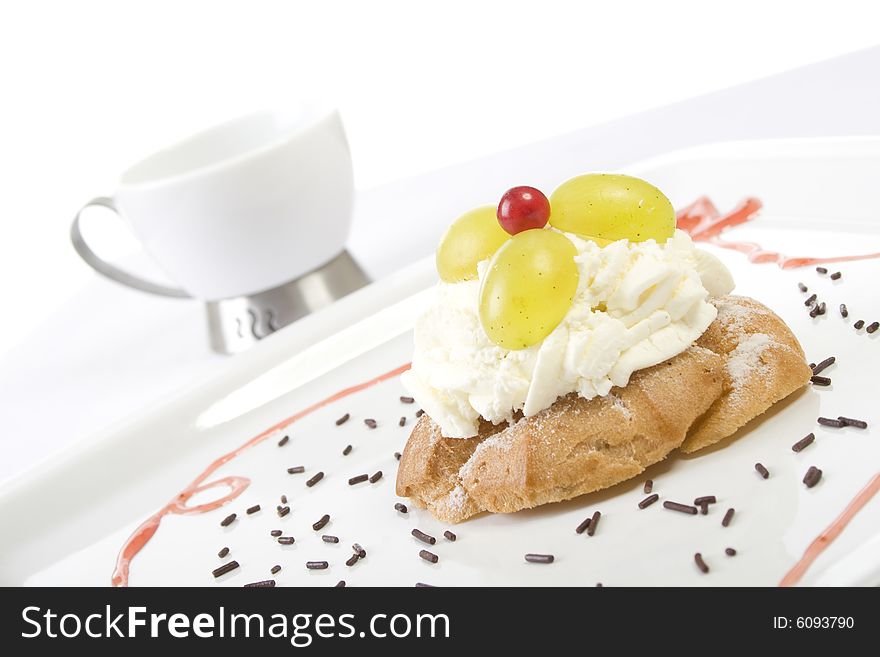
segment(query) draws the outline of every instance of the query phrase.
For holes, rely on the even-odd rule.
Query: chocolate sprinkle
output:
[[[330,520],[329,514],[325,514],[317,521],[312,525],[313,530],[318,531],[322,529],[323,527],[327,525]]]
[[[653,480],[649,479],[645,481],[643,488],[644,493],[648,494],[652,492],[653,490]]]
[[[704,504],[716,504],[717,500],[715,495],[709,495],[707,496],[703,496],[695,498],[694,504],[698,506]]]
[[[702,555],[698,552],[699,553],[695,553],[694,558],[696,564],[700,571],[705,574],[709,572],[709,568],[703,559]]]
[[[437,555],[427,550],[421,549],[418,555],[423,559],[432,563],[437,563],[439,559]]]
[[[457,540],[457,535],[452,532],[448,530],[447,530],[445,531],[444,532],[444,537],[448,540],[454,542]]]
[[[810,381],[813,385],[824,386],[830,386],[832,382],[830,378],[823,376],[814,375],[810,377]]]
[[[352,450],[352,445],[349,444],[343,449],[342,454],[345,456],[349,454]]]
[[[377,424],[376,420],[371,418],[366,418],[368,419],[364,419],[364,424],[371,429],[373,429],[377,428]]]
[[[339,542],[339,538],[335,536],[331,535],[325,535],[322,535],[322,541],[328,543],[336,544]]]
[[[282,535],[284,531],[280,530],[272,530],[270,533],[271,536],[276,538]]]
[[[582,534],[589,526],[591,522],[591,518],[587,517],[577,526],[575,530],[577,534]]]
[[[375,473],[369,477],[369,482],[372,483],[370,484],[375,483],[381,479],[383,475],[382,471],[380,470]]]
[[[819,315],[821,314],[820,311],[820,307],[821,306],[817,305],[812,307],[809,313],[810,318],[815,318]]]
[[[342,588],[346,587],[346,583],[345,580],[341,580],[335,584],[334,587],[337,588]]]
[[[848,317],[848,310],[846,304],[841,303],[839,307],[839,311],[842,317],[844,318]]]
[[[696,515],[698,511],[696,507],[679,503],[672,501],[664,501],[663,504],[664,508],[692,515]]]
[[[295,542],[295,538],[291,536],[282,536],[277,539],[278,543],[282,545],[293,545]]]
[[[654,493],[645,498],[638,503],[638,509],[644,509],[656,502],[659,498],[658,494]]]
[[[417,539],[433,546],[436,542],[435,538],[425,533],[418,529],[413,529],[410,534]]]
[[[283,493],[280,497],[280,499],[281,503],[286,505],[288,503],[288,499],[286,495],[284,494]]]
[[[360,559],[359,555],[355,553],[347,560],[346,560],[345,564],[350,567],[354,565]]]
[[[218,557],[220,558],[224,558],[228,555],[230,551],[228,547],[223,547],[218,553]]]
[[[798,285],[799,290],[804,293],[808,291],[808,287],[804,284],[801,282],[799,282]]]
[[[418,418],[420,417],[424,414],[424,410],[423,409],[419,409],[415,412],[415,416]]]
[[[321,480],[324,476],[323,471],[320,471],[311,478],[306,482],[307,487],[312,487]]]
[[[709,502],[704,502],[698,505],[700,508],[700,513],[703,515],[707,515],[708,513]]]
[[[817,315],[822,315],[826,314],[826,303],[824,302],[820,302],[822,303],[819,303],[816,309],[817,313]]]
[[[240,566],[237,561],[233,560],[213,570],[212,573],[215,578],[218,578],[236,569]]]
[[[754,468],[760,475],[763,479],[767,479],[770,473],[764,465],[759,462],[755,464]]]
[[[815,375],[819,374],[831,365],[835,363],[836,357],[832,356],[825,359],[812,367],[813,373]]]
[[[278,447],[282,447],[287,444],[289,440],[289,436],[285,435],[278,443]]]
[[[829,277],[833,280],[838,280],[841,278],[842,274],[840,271],[833,273]]]
[[[590,523],[586,530],[587,536],[593,536],[596,530],[596,528],[601,517],[601,512],[597,511],[592,514]]]
[[[399,461],[401,458],[401,453],[397,452],[394,452],[394,455],[395,459]]]
[[[866,429],[868,425],[866,421],[839,416],[838,419],[844,425],[862,429]]]
[[[306,564],[306,568],[310,570],[320,570],[327,569],[330,564],[326,561],[307,561]]]
[[[435,588],[435,586],[433,585],[428,584],[420,582],[418,582],[414,585],[416,589],[417,588]]]
[[[854,329],[859,330],[863,327],[865,323],[862,319],[856,321],[853,325]]]
[[[304,472],[305,470],[304,466],[294,466],[296,467],[291,467],[287,469],[288,474],[299,474]]]
[[[222,527],[226,527],[230,525],[231,523],[235,521],[237,515],[236,513],[232,513],[223,519],[220,523]]]
[[[244,588],[268,588],[275,587],[276,583],[274,579],[260,581],[244,584]]]
[[[270,572],[273,574],[276,574],[282,570],[280,569],[282,569],[280,565],[275,565],[271,568]]]
[[[400,396],[400,401],[403,403],[407,404],[411,404],[415,401],[413,397],[405,396]]]
[[[368,480],[369,476],[368,474],[362,474],[351,478],[347,481],[350,486],[358,484]]]
[[[805,300],[804,305],[806,306],[810,306],[816,301],[817,297],[818,296],[814,293],[809,297]]]
[[[844,426],[844,424],[841,420],[837,419],[828,418],[822,417],[817,418],[817,423],[823,426],[834,428],[840,428]]]
[[[405,416],[401,416],[398,423],[400,427],[401,427],[405,426],[406,422],[406,418]]]
[[[822,476],[822,470],[817,468],[814,466],[810,466],[803,479],[803,483],[809,488],[811,488],[818,484]]]
[[[737,553],[735,549],[730,547],[726,548],[725,549],[725,553],[729,556],[735,556]]]
[[[358,557],[362,559],[366,558],[367,554],[366,550],[358,543],[354,543],[352,546],[354,553],[358,555]]]
[[[336,420],[335,423],[338,426],[342,425],[350,419],[350,415],[351,414],[347,413],[341,417]]]
[[[870,334],[872,334],[877,331],[880,327],[880,322],[875,321],[866,327],[866,332]]]
[[[735,508],[729,508],[726,512],[723,518],[721,523],[723,527],[727,527],[730,523],[734,516],[735,512]]]
[[[791,450],[797,453],[801,451],[808,446],[814,442],[815,435],[811,432],[791,446]]]
[[[525,561],[532,563],[536,563],[549,564],[554,562],[555,557],[551,554],[538,554],[530,553],[525,555]]]
[[[406,513],[409,511],[408,510],[407,506],[399,502],[394,504],[394,509],[401,513]]]
[[[260,511],[261,510],[261,506],[259,505],[255,505],[250,507],[246,510],[247,515],[251,515]]]
[[[816,267],[816,271],[821,274],[827,274],[827,268],[823,267]]]
[[[277,509],[277,513],[279,517],[283,518],[284,517],[290,513],[290,507],[288,506],[282,506]]]

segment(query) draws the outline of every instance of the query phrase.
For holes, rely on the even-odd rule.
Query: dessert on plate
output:
[[[677,449],[690,453],[717,443],[805,384],[812,374],[797,339],[777,315],[754,299],[730,295],[735,285],[727,268],[711,254],[696,248],[687,233],[676,229],[674,208],[661,191],[643,180],[619,174],[587,174],[565,182],[548,198],[535,188],[518,186],[505,193],[498,205],[472,209],[451,225],[436,251],[440,279],[432,302],[416,323],[413,364],[402,380],[425,412],[413,430],[401,458],[396,491],[445,522],[459,522],[481,512],[512,512],[600,490],[635,476]]]

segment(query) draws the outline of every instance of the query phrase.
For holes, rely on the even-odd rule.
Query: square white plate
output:
[[[164,514],[155,534],[131,564],[130,585],[236,585],[270,578],[270,567],[281,564],[278,585],[332,585],[342,578],[350,585],[595,585],[775,585],[822,530],[880,470],[876,373],[880,368],[880,335],[852,329],[854,320],[880,321],[879,259],[839,265],[844,277],[835,282],[809,268],[784,271],[771,264],[753,265],[738,253],[707,247],[720,256],[735,275],[738,293],[756,297],[781,315],[797,334],[811,362],[835,354],[831,388],[810,388],[779,405],[717,448],[689,458],[674,455],[636,479],[572,501],[510,515],[485,515],[449,529],[416,508],[403,515],[394,510],[396,463],[417,409],[398,400],[405,393],[395,377],[334,402],[273,433],[220,467],[205,483],[228,477],[248,478],[250,485],[221,508],[204,513]],[[126,537],[188,486],[211,462],[337,391],[371,379],[409,362],[412,324],[436,275],[430,258],[301,321],[232,361],[224,376],[201,385],[121,426],[61,453],[0,489],[0,583],[8,585],[108,585]],[[725,211],[748,195],[764,201],[763,215],[734,234],[791,254],[822,256],[880,251],[880,138],[725,143],[673,154],[625,169],[655,182],[679,208],[706,193]],[[861,511],[807,572],[803,584],[875,584],[880,582],[879,495]],[[713,493],[719,499],[707,516],[686,516],[655,505],[638,511],[647,477],[663,499],[690,503],[694,497]],[[802,280],[828,304],[827,316],[809,319],[797,282]],[[869,429],[826,429],[815,424],[819,415],[859,417],[868,421]],[[416,527],[436,537],[437,565],[417,556],[426,546],[409,535]],[[603,515],[595,536],[577,535],[573,528],[596,509]],[[824,470],[820,484],[809,490],[800,481],[810,464]],[[355,541],[366,548],[368,557],[351,568],[344,564]],[[209,502],[227,493],[222,485],[194,496],[189,505]],[[552,565],[525,564],[526,552],[554,553]],[[242,567],[216,580],[210,571],[233,558]],[[380,481],[348,486],[349,476],[384,472]],[[796,455],[789,446],[812,430],[816,442]],[[283,493],[290,499],[291,514],[279,519],[275,510]],[[269,534],[276,527],[297,541],[282,547]],[[704,576],[694,565],[693,554],[701,551],[711,570]],[[732,524],[722,529],[720,519],[729,507],[737,508]],[[305,561],[328,560],[327,570],[307,571]],[[332,521],[320,532],[310,526],[327,512]],[[772,473],[765,481],[753,469],[760,460]],[[311,489],[304,482],[320,470],[327,475]],[[33,433],[21,440],[39,440],[40,418],[33,418]],[[238,519],[224,529],[219,521],[234,511]],[[323,543],[321,533],[339,536],[339,544]],[[305,465],[304,474],[287,474],[287,467]],[[844,320],[836,308],[845,301],[850,317]],[[459,536],[454,543],[442,537],[447,528]],[[346,412],[352,419],[339,427],[334,421]],[[263,510],[248,516],[244,510],[257,503]],[[216,556],[223,546],[231,548],[226,560]],[[379,427],[370,430],[363,419],[374,418]],[[285,447],[276,446],[283,434],[291,437]]]

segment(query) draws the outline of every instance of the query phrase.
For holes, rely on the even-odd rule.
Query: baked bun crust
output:
[[[719,316],[695,343],[726,358],[724,389],[707,413],[692,426],[682,447],[682,452],[691,453],[720,441],[766,411],[775,403],[783,399],[809,382],[812,372],[806,361],[802,347],[785,322],[769,309],[753,299],[739,296],[725,296],[714,300]]]
[[[607,396],[587,400],[573,394],[560,398],[548,408],[529,418],[517,417],[511,425],[481,421],[478,435],[467,439],[445,438],[433,419],[424,414],[414,428],[401,457],[396,486],[397,495],[409,497],[416,506],[428,508],[440,521],[456,523],[483,511],[511,512],[574,497],[605,488],[636,476],[680,446],[688,453],[717,442],[808,381],[811,374],[795,337],[777,316],[756,301],[739,297],[723,297],[715,301],[720,315],[696,344],[670,360],[635,373],[626,387],[613,389]],[[747,377],[750,367],[759,376]]]

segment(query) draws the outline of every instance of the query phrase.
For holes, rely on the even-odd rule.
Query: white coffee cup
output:
[[[149,282],[100,259],[87,245],[79,229],[80,209],[71,228],[71,238],[78,253],[97,271],[119,282],[144,291],[171,296],[188,296],[211,301],[254,294],[286,283],[324,265],[343,251],[350,225],[353,196],[353,181],[350,154],[342,122],[336,110],[309,104],[287,112],[264,112],[236,119],[207,130],[149,156],[123,172],[115,196],[95,198],[85,206],[100,205],[114,210],[127,222],[147,253],[179,288]]]

